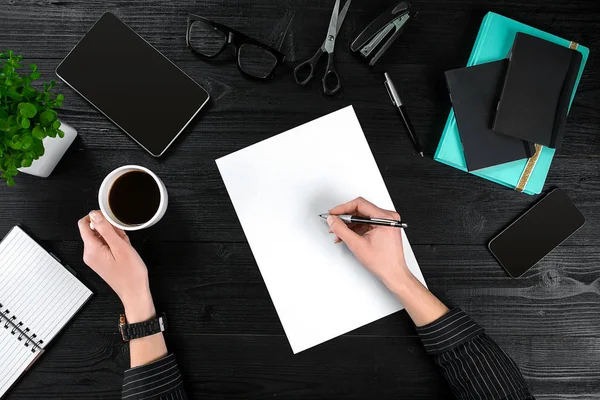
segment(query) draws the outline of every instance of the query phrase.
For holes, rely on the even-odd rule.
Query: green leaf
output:
[[[29,128],[30,126],[30,120],[24,117],[21,120],[21,127],[25,129]]]
[[[10,186],[14,186],[15,184],[14,178],[10,177],[5,181],[7,181],[7,185]]]
[[[12,115],[7,118],[7,119],[10,129],[9,128],[9,133],[13,134],[17,132],[21,127],[20,123],[17,118],[16,116]]]
[[[7,119],[7,121],[9,125],[11,128],[16,126],[20,125],[20,123],[15,115],[10,115]]]
[[[30,75],[30,76],[32,80],[36,80],[40,78],[41,77],[41,73],[37,72],[32,72]]]
[[[52,127],[55,129],[59,129],[61,125],[61,122],[57,120],[52,124]]]
[[[22,100],[22,96],[17,92],[13,89],[12,88],[7,91],[6,95],[12,99],[16,101],[20,101]]]
[[[26,135],[24,135],[22,139],[22,148],[25,150],[29,149],[32,145],[34,140],[32,136],[28,134]]]
[[[10,129],[10,127],[7,121],[3,119],[0,119],[0,131],[4,132],[8,132]]]
[[[41,113],[39,118],[40,122],[43,126],[50,126],[53,122],[57,120],[57,113],[53,110],[49,109]]]
[[[57,101],[62,102],[64,100],[64,96],[62,94],[58,94],[56,98]]]
[[[25,86],[22,91],[21,93],[23,97],[29,101],[31,101],[37,94],[37,92],[33,87],[29,86]]]
[[[21,167],[30,167],[32,164],[33,160],[31,159],[26,158],[21,161]]]
[[[32,72],[36,72],[37,70],[37,65],[33,64],[29,64],[29,66]]]
[[[27,118],[32,118],[37,114],[37,110],[35,106],[33,104],[29,103],[19,103],[18,108],[21,115]]]
[[[64,133],[63,131],[59,129],[57,132],[58,132],[58,136],[61,138],[64,138]]]
[[[37,157],[33,157],[36,159],[44,155],[45,154],[45,150],[43,144],[44,143],[40,140],[35,140],[33,146],[33,151],[35,152],[36,156]]]
[[[13,136],[9,145],[12,149],[19,150],[22,148],[22,144],[18,135],[14,135],[16,136]]]
[[[33,128],[32,133],[33,137],[39,140],[41,140],[46,137],[46,134],[45,130],[40,126],[42,125],[37,125]]]

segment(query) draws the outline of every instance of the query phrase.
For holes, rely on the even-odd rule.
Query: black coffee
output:
[[[117,178],[112,185],[109,192],[109,206],[114,216],[121,222],[127,225],[138,225],[148,222],[156,213],[160,204],[160,191],[156,182],[152,176],[142,171],[132,171],[124,174]]]

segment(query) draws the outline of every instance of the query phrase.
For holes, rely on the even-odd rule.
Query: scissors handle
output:
[[[305,85],[313,78],[317,63],[324,52],[322,48],[319,48],[313,57],[297,65],[294,70],[294,76],[295,80],[298,85]]]
[[[338,74],[334,67],[334,53],[328,53],[328,58],[326,70],[324,76],[322,80],[324,93],[327,95],[332,95],[336,93],[341,87],[341,82]]]

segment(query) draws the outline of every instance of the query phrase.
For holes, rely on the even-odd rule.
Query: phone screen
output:
[[[560,189],[555,189],[509,226],[489,243],[489,249],[511,277],[519,277],[580,228],[585,222],[585,218],[572,202],[565,192]]]

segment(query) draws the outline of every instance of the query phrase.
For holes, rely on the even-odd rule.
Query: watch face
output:
[[[129,341],[128,338],[125,337],[124,328],[127,324],[126,318],[124,314],[121,314],[119,320],[119,326],[118,324],[120,334],[121,334],[122,339],[124,342],[128,342]]]
[[[168,326],[166,315],[165,313],[162,313],[158,319],[160,331],[161,332],[167,331],[166,330]]]

